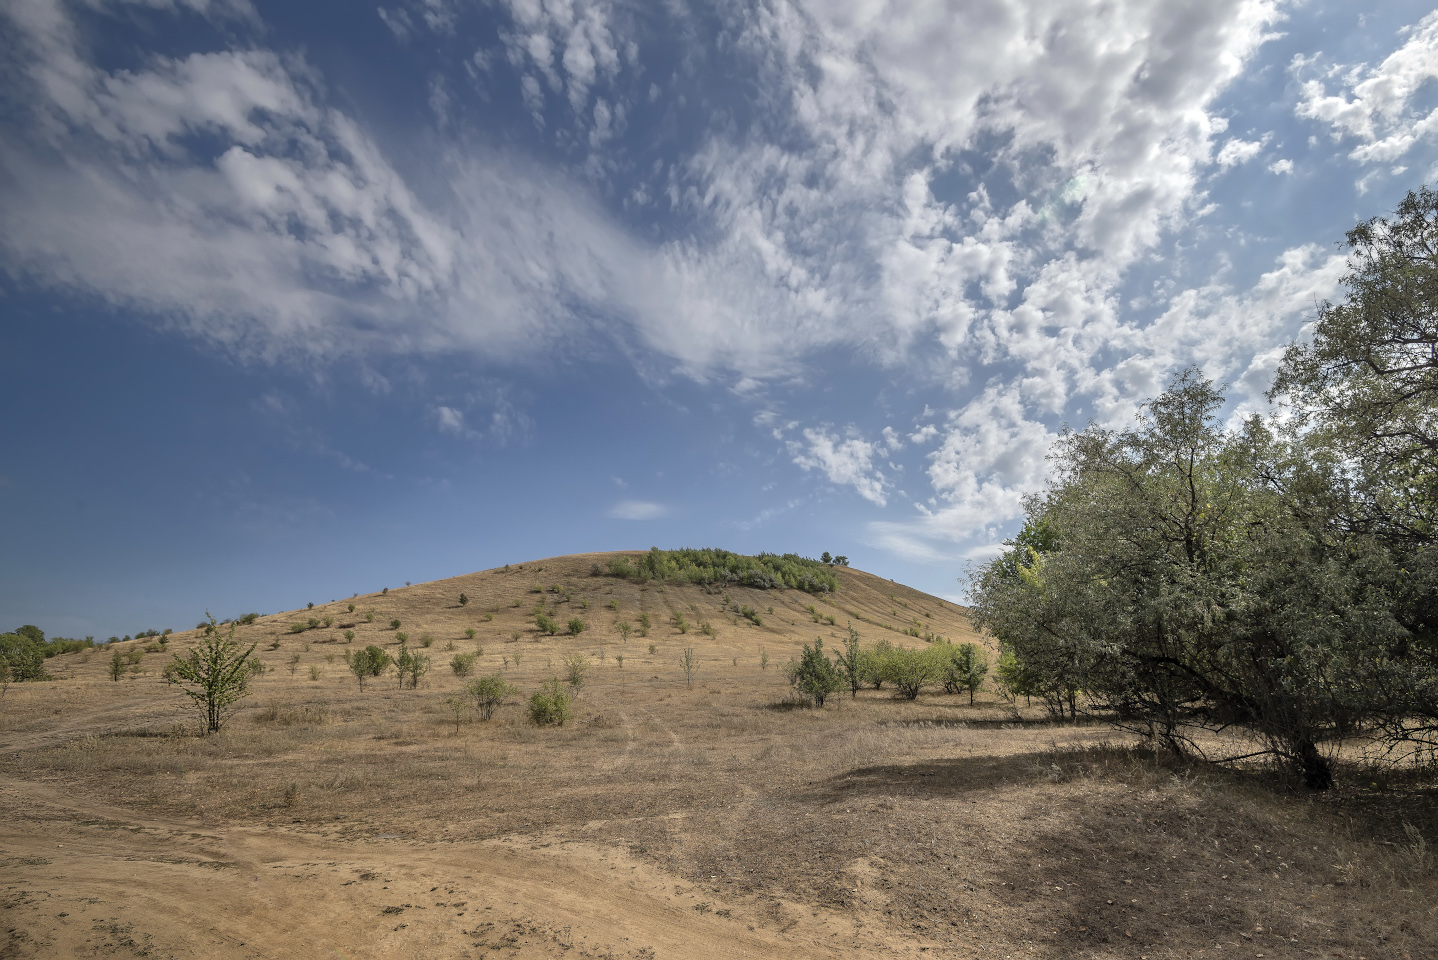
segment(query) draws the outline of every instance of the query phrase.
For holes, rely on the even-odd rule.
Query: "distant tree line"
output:
[[[837,590],[837,579],[829,564],[790,553],[781,555],[762,553],[756,556],[746,556],[715,548],[668,550],[652,549],[639,557],[616,557],[609,561],[608,568],[611,575],[625,579],[726,586],[733,585],[764,589],[796,589],[817,594]]]
[[[1096,711],[1181,755],[1204,754],[1197,732],[1238,729],[1256,740],[1253,754],[1277,756],[1316,790],[1332,785],[1334,750],[1348,738],[1361,735],[1397,756],[1431,756],[1438,745],[1438,198],[1426,188],[1409,194],[1393,215],[1362,223],[1346,235],[1349,259],[1340,302],[1320,304],[1311,342],[1289,346],[1269,393],[1280,413],[1227,429],[1219,420],[1224,395],[1195,368],[1184,372],[1144,408],[1133,429],[1066,432],[1051,453],[1057,477],[1048,490],[1025,501],[1026,524],[1001,556],[971,573],[972,618],[1002,642],[999,679],[1063,717]]]

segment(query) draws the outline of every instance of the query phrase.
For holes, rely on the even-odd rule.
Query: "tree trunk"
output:
[[[1298,744],[1298,754],[1295,760],[1307,788],[1313,790],[1327,790],[1333,786],[1333,775],[1331,766],[1310,740]]]

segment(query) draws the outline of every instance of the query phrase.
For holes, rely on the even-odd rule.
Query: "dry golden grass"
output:
[[[588,574],[598,555],[545,560],[268,617],[239,630],[268,666],[221,736],[200,738],[191,706],[158,678],[167,655],[149,654],[125,681],[110,683],[100,652],[50,660],[57,683],[12,686],[0,712],[0,790],[10,815],[0,832],[10,941],[0,956],[129,955],[285,956],[339,950],[348,956],[711,956],[875,955],[1105,957],[1428,957],[1438,955],[1437,888],[1425,839],[1438,836],[1431,776],[1422,771],[1363,776],[1320,798],[1289,791],[1266,769],[1231,772],[1169,763],[1102,725],[1051,725],[1029,710],[1021,721],[992,699],[927,695],[910,704],[870,690],[820,710],[786,708],[782,663],[816,635],[836,643],[851,620],[865,639],[921,644],[897,631],[913,623],[959,641],[974,639],[959,607],[854,570],[839,570],[842,590],[827,602],[796,592],[729,591],[729,601],[760,610],[760,627],[725,609],[723,592],[627,583]],[[531,727],[513,702],[488,723],[456,722],[444,701],[462,685],[447,661],[482,646],[476,674],[500,671],[527,695],[577,651],[592,661],[574,722],[561,729]],[[434,667],[417,690],[398,690],[392,676],[361,691],[342,663],[343,649],[375,642],[394,648],[391,618],[416,642],[429,633]],[[590,624],[578,638],[538,636],[529,609],[543,598]],[[105,872],[153,863],[120,899]],[[615,624],[651,614],[650,637],[621,640]],[[216,914],[241,917],[206,941],[192,927]],[[693,687],[687,688],[678,661],[687,646],[701,658]],[[333,628],[289,635],[289,623],[333,616]],[[57,843],[101,852],[66,860]],[[305,877],[301,902],[279,891]],[[675,612],[692,624],[684,635],[668,623]],[[182,650],[194,636],[180,633],[167,646]]]

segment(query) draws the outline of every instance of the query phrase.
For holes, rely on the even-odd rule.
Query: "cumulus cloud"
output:
[[[1215,162],[1221,168],[1225,169],[1249,162],[1260,154],[1266,145],[1268,137],[1256,141],[1247,141],[1236,138],[1228,140],[1219,151],[1215,158]]]
[[[886,490],[890,485],[874,463],[875,458],[883,455],[886,449],[884,442],[869,442],[855,435],[841,437],[822,427],[803,429],[803,441],[788,441],[788,447],[795,464],[806,470],[818,470],[835,484],[851,486],[864,498],[881,507],[887,504]]]
[[[1338,92],[1330,93],[1324,79],[1307,79],[1302,86],[1302,98],[1296,108],[1297,115],[1326,123],[1335,138],[1357,140],[1349,156],[1363,164],[1391,163],[1409,152],[1418,142],[1438,136],[1438,109],[1425,110],[1420,93],[1438,78],[1438,13],[1431,13],[1404,32],[1408,40],[1376,66],[1335,67],[1328,76],[1338,78]],[[1294,69],[1301,72],[1312,66],[1312,60],[1296,59]]]
[[[606,513],[609,518],[622,520],[637,521],[649,520],[661,518],[669,514],[669,508],[661,504],[652,502],[628,500],[615,503]]]

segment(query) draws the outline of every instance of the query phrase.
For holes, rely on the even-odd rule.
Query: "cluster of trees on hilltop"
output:
[[[781,555],[762,553],[756,556],[746,556],[715,548],[666,550],[654,547],[639,558],[620,557],[609,560],[609,573],[627,579],[707,585],[734,585],[765,589],[797,589],[812,593],[834,592],[837,588],[837,578],[828,564],[791,553]]]
[[[1314,789],[1331,785],[1334,745],[1360,732],[1406,755],[1438,749],[1438,195],[1426,188],[1408,195],[1393,216],[1362,223],[1346,236],[1350,255],[1340,303],[1321,303],[1311,342],[1287,349],[1270,394],[1281,414],[1227,430],[1219,423],[1222,393],[1196,370],[1186,371],[1144,409],[1135,428],[1120,432],[1093,427],[1064,435],[1051,455],[1058,469],[1048,492],[1028,498],[1024,528],[1003,554],[971,575],[972,618],[1000,639],[1013,682],[1060,714],[1095,709],[1180,754],[1201,753],[1194,732],[1237,727],[1257,736],[1259,751],[1281,757]]]

